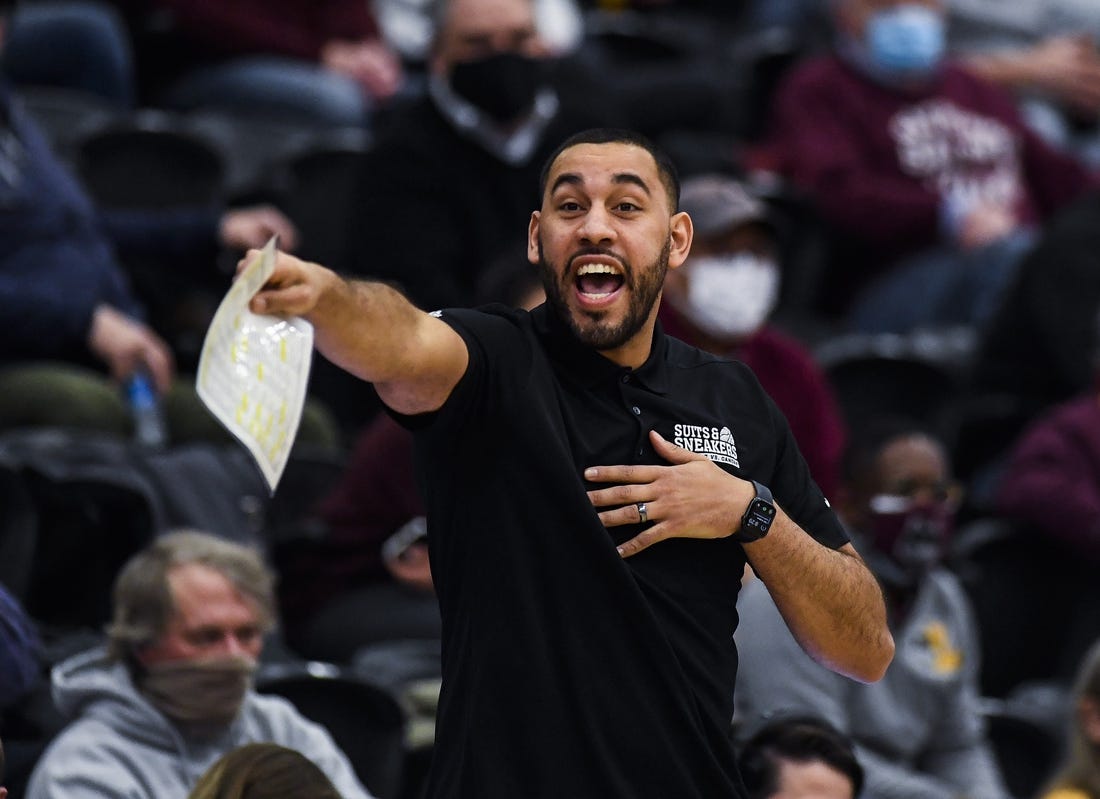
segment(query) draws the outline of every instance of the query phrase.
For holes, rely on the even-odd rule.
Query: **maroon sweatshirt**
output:
[[[378,29],[368,0],[154,0],[158,6],[172,13],[175,30],[189,39],[209,57],[224,57],[249,54],[269,54],[317,60],[323,44],[333,39],[355,41],[378,37]]]
[[[828,224],[858,243],[857,251],[867,271],[879,272],[897,259],[941,242],[941,201],[950,193],[962,191],[1009,203],[1023,224],[1039,222],[1095,183],[1080,163],[1052,149],[1023,124],[1011,97],[995,85],[949,62],[923,91],[905,92],[876,83],[833,54],[808,61],[794,70],[776,91],[769,137],[757,157],[757,165],[774,167],[809,194]]]
[[[1076,553],[1100,565],[1100,401],[1094,391],[1086,395],[1055,407],[1027,429],[1015,446],[1006,464],[1003,477],[997,491],[996,506],[999,512],[1034,525],[1053,540],[1059,541]]]

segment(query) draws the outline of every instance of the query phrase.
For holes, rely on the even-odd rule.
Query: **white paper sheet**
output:
[[[199,396],[213,414],[251,452],[273,494],[284,469],[299,426],[305,399],[313,348],[313,327],[303,319],[254,314],[248,308],[248,302],[270,277],[275,265],[276,241],[273,237],[238,277],[219,306],[206,335],[200,359],[196,387]]]

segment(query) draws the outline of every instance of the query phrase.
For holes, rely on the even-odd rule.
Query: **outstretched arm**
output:
[[[777,506],[777,515],[766,537],[743,545],[748,560],[767,587],[794,637],[809,655],[829,669],[860,681],[871,682],[881,679],[892,658],[895,644],[887,626],[884,599],[876,580],[850,543],[835,551],[817,542]],[[651,431],[652,446],[671,466],[601,466],[585,470],[589,481],[618,483],[612,487],[588,492],[596,509],[615,506],[598,514],[605,526],[639,523],[638,502],[646,503],[648,520],[655,523],[619,548],[624,558],[671,537],[722,538],[738,533],[741,518],[755,494],[751,483],[726,472],[704,456],[676,446]]]
[[[252,299],[250,309],[257,313],[303,317],[314,326],[316,347],[324,356],[352,374],[373,383],[381,399],[394,410],[408,415],[439,409],[467,369],[468,355],[464,341],[449,325],[415,307],[397,291],[382,283],[346,280],[327,268],[278,252],[275,269],[265,286]],[[242,265],[257,255],[257,251],[249,251]]]

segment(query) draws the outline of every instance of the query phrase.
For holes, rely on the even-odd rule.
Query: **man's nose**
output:
[[[594,205],[585,215],[582,223],[579,228],[578,233],[583,243],[588,244],[598,244],[612,242],[615,237],[615,229],[609,214],[605,209]]]
[[[247,655],[248,651],[239,637],[235,634],[230,632],[225,634],[221,640],[219,648],[224,655],[230,656]]]
[[[942,490],[934,486],[922,486],[914,489],[910,496],[912,503],[923,506],[929,506],[938,504],[944,501]]]

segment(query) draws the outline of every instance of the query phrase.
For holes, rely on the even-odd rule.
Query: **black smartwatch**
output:
[[[756,481],[752,481],[755,491],[755,496],[748,506],[741,520],[741,526],[737,538],[742,543],[756,541],[766,536],[776,515],[776,509],[771,492],[767,487]]]

